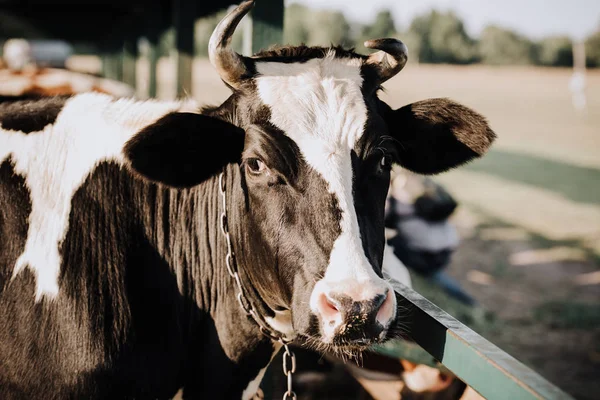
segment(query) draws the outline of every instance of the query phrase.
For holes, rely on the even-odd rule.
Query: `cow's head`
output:
[[[384,207],[390,180],[390,169],[393,162],[418,173],[433,174],[455,167],[483,154],[495,137],[484,118],[470,109],[446,99],[425,100],[394,110],[377,98],[380,85],[400,71],[408,60],[406,46],[396,39],[371,40],[365,45],[380,50],[368,57],[338,48],[304,47],[285,47],[260,53],[252,57],[241,56],[228,48],[234,29],[254,3],[250,0],[240,5],[221,21],[210,40],[210,59],[224,81],[234,92],[222,106],[204,110],[203,115],[175,114],[158,122],[160,129],[145,131],[146,139],[138,137],[127,148],[132,167],[145,176],[169,184],[192,185],[214,176],[226,165],[233,163],[240,178],[238,187],[228,189],[240,191],[235,223],[244,222],[243,232],[233,232],[235,248],[245,284],[254,289],[279,318],[268,318],[274,326],[284,332],[286,313],[290,319],[288,328],[315,344],[341,349],[358,348],[385,339],[396,318],[396,300],[392,288],[382,277],[381,267],[384,247]],[[151,162],[153,151],[162,163]]]

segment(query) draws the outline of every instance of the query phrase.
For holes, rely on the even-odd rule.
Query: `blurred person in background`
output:
[[[3,49],[3,60],[7,68],[13,71],[21,71],[33,63],[33,56],[30,43],[24,39],[10,39],[5,42]]]
[[[473,298],[464,292],[458,283],[445,274],[444,270],[450,263],[452,255],[457,248],[460,242],[457,229],[450,219],[458,205],[456,201],[445,188],[435,182],[430,178],[417,175],[404,170],[395,173],[391,181],[386,207],[386,223],[388,244],[393,250],[393,254],[410,270],[429,279],[443,288],[448,294],[469,305],[475,304]]]

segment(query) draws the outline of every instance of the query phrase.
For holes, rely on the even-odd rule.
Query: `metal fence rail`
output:
[[[419,345],[467,384],[487,399],[512,399],[573,399],[572,397],[476,333],[411,289],[400,283],[391,281],[395,291],[399,294],[400,306],[407,310],[402,316],[406,321],[406,335]],[[395,351],[393,342],[388,345],[378,347],[375,351],[401,359],[402,355]]]

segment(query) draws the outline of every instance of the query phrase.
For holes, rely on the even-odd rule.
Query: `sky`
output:
[[[365,23],[372,21],[378,11],[387,8],[391,10],[397,25],[401,29],[406,28],[414,16],[424,13],[434,8],[440,10],[452,10],[461,17],[469,34],[476,37],[487,24],[495,24],[513,29],[534,39],[552,35],[567,35],[576,40],[583,39],[600,27],[600,0],[285,0],[286,4],[299,3],[315,8],[342,10],[349,20]]]

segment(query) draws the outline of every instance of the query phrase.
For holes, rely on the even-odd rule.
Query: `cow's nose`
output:
[[[345,342],[353,342],[377,340],[382,332],[387,328],[395,315],[394,296],[390,288],[383,288],[365,299],[363,296],[357,297],[331,288],[331,290],[325,290],[317,294],[316,310],[320,317],[324,330],[331,332],[339,340]]]

